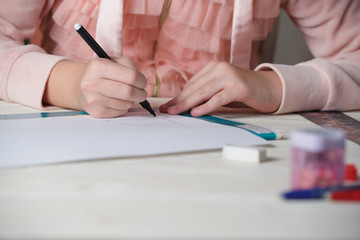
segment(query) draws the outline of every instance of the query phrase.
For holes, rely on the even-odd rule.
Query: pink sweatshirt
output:
[[[110,56],[128,56],[134,60],[139,70],[144,73],[148,80],[147,91],[150,97],[154,94],[155,69],[160,79],[159,97],[174,97],[180,92],[183,86],[193,75],[210,61],[215,60],[226,61],[243,68],[259,70],[273,69],[279,76],[283,84],[283,96],[281,105],[276,113],[281,113],[310,110],[349,110],[360,109],[360,1],[334,0],[201,0],[192,1],[173,0],[164,27],[159,31],[158,23],[163,1],[145,0],[35,0],[0,0],[0,99],[19,103],[37,108],[43,108],[42,99],[47,79],[54,65],[64,59],[86,62],[95,57],[92,51],[77,34],[73,28],[74,23],[79,22],[91,33]],[[260,42],[266,38],[278,16],[280,7],[284,8],[303,33],[315,59],[292,66],[266,63],[262,63],[258,53]],[[39,24],[44,37],[41,46],[23,44],[24,40],[32,37]],[[152,48],[154,40],[158,41],[155,58],[152,58]]]

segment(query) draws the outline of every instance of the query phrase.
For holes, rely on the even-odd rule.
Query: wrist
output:
[[[47,84],[45,90],[43,100],[44,104],[52,105],[60,107],[81,110],[80,105],[78,101],[77,92],[80,80],[86,68],[86,64],[68,61],[61,61],[55,65],[49,76]]]
[[[274,112],[278,110],[280,106],[282,99],[282,83],[279,76],[278,75],[275,71],[269,70],[271,71],[259,71],[265,74],[266,80],[269,84],[269,93],[271,94],[273,109],[271,112]]]
[[[255,84],[256,88],[252,91],[257,98],[258,99],[263,99],[259,102],[255,105],[262,106],[257,109],[258,111],[270,113],[277,111],[279,109],[282,99],[282,83],[277,73],[271,70],[264,71],[255,71],[255,79],[251,79],[258,84]]]

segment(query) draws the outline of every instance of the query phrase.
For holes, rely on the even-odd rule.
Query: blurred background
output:
[[[313,57],[310,51],[307,46],[305,41],[300,31],[292,22],[288,16],[285,11],[281,10],[278,25],[277,41],[275,45],[275,50],[273,58],[273,63],[286,64],[290,64],[288,65],[294,64],[312,59]]]

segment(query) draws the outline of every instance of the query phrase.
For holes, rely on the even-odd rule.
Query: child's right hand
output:
[[[92,117],[103,118],[117,117],[125,114],[132,107],[134,102],[143,102],[148,95],[144,89],[146,85],[146,80],[143,74],[137,71],[135,66],[131,59],[122,57],[124,58],[113,58],[116,62],[106,59],[95,59],[86,64],[67,61],[59,62],[54,68],[50,75],[44,96],[45,103],[61,107],[83,110],[90,114]]]

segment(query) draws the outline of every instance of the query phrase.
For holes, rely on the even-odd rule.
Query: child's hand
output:
[[[101,118],[110,117],[116,117],[125,114],[133,106],[134,102],[141,102],[145,100],[148,95],[144,89],[146,85],[146,80],[143,74],[137,71],[135,66],[131,60],[127,58],[114,59],[117,63],[107,59],[98,59],[94,60],[89,64],[80,80],[77,93],[77,99],[80,106],[92,116]]]
[[[166,103],[160,106],[160,111],[172,114],[178,114],[191,109],[192,116],[199,116],[207,114],[222,106],[232,103],[237,102],[245,104],[250,107],[262,112],[274,112],[279,108],[282,97],[282,85],[280,80],[276,73],[272,71],[252,71],[239,68],[226,62],[211,62],[191,78],[182,91],[178,96]]]
[[[117,117],[125,114],[132,107],[134,102],[143,102],[148,95],[144,89],[146,85],[146,80],[143,74],[137,71],[133,62],[127,58],[113,58],[116,62],[106,59],[95,59],[88,64],[69,62],[71,61],[63,61],[57,64],[51,74],[44,97],[44,101],[52,105],[76,109],[82,109],[94,117],[103,118]]]

